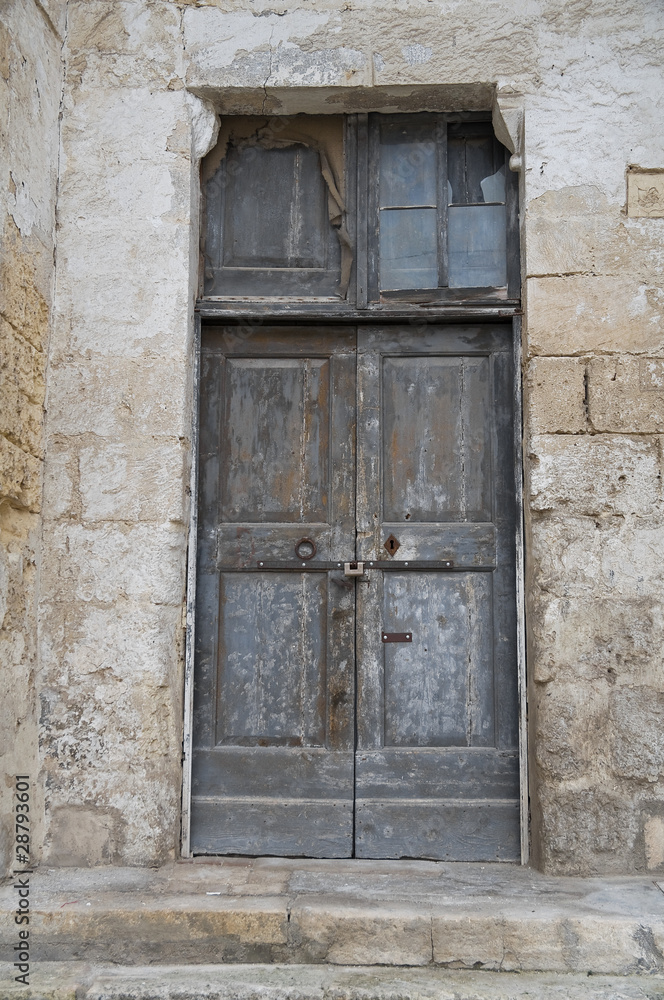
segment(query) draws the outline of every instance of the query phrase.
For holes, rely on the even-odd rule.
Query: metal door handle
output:
[[[344,575],[347,577],[358,577],[364,575],[364,562],[344,562]]]

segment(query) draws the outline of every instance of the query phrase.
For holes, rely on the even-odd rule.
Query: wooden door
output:
[[[515,525],[511,341],[509,326],[434,328],[265,328],[246,337],[230,329],[206,333],[203,354],[200,513],[192,822],[193,852],[383,858],[416,857],[455,860],[516,860],[519,852],[519,809],[515,627]],[[360,577],[344,577],[342,563],[363,560],[365,572]],[[359,457],[355,478],[355,427]]]
[[[452,860],[516,860],[519,856],[519,810],[515,588],[515,525],[511,341],[508,327],[424,328],[424,332],[389,328],[360,331],[358,345],[358,557],[368,565],[368,584],[357,583],[357,653],[356,856],[372,858],[416,857]]]
[[[201,399],[198,581],[192,777],[192,851],[205,854],[265,854],[346,857],[352,855],[354,740],[354,589],[341,573],[321,568],[332,558],[353,559],[355,543],[355,329],[311,329],[257,328],[252,331],[229,329],[206,332],[203,343]]]

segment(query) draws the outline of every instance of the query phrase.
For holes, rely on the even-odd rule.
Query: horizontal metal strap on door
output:
[[[412,571],[428,571],[487,572],[495,570],[495,564],[471,565],[459,565],[450,560],[439,561],[429,560],[395,561],[378,560],[373,562],[364,560],[364,573],[374,570],[397,572]],[[324,572],[344,570],[344,562],[326,561],[263,560],[249,566],[232,566],[222,565],[217,567],[219,572],[258,572],[269,571],[292,572]]]

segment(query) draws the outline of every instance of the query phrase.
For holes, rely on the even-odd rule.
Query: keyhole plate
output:
[[[391,533],[384,543],[384,547],[390,556],[394,555],[400,547],[400,544],[397,538]]]

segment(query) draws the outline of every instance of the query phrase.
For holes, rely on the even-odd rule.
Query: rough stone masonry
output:
[[[402,0],[389,9],[371,0],[6,0],[0,11],[1,246],[0,567],[4,864],[10,865],[12,775],[33,774],[35,853],[52,865],[155,865],[179,853],[185,581],[193,391],[193,310],[198,282],[199,160],[214,144],[219,114],[487,109],[520,174],[525,426],[524,430],[531,842],[533,862],[550,873],[623,873],[664,870],[664,518],[662,486],[664,415],[664,131],[662,127],[664,11],[657,0],[625,5],[614,0]]]

